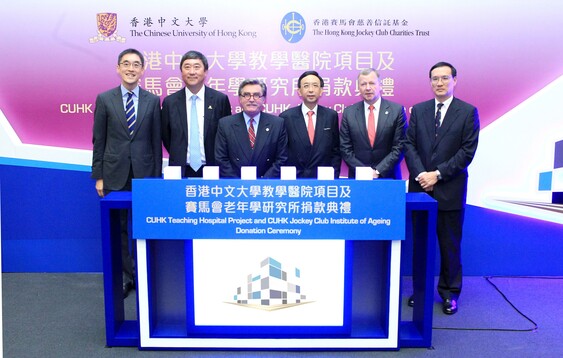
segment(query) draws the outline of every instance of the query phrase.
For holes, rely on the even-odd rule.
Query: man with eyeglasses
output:
[[[378,71],[372,68],[368,68],[360,71],[357,79],[358,89],[362,98],[361,102],[356,103],[344,109],[340,130],[340,143],[341,155],[349,169],[348,178],[355,178],[356,167],[371,167],[373,178],[401,179],[400,162],[402,158],[402,149],[406,124],[406,116],[404,106],[381,98],[381,85]]]
[[[296,167],[297,178],[317,178],[317,167],[322,166],[332,166],[334,170],[334,177],[338,178],[340,174],[341,160],[339,144],[339,138],[338,115],[336,111],[318,104],[323,91],[324,81],[316,71],[306,71],[299,76],[297,83],[299,97],[303,100],[301,105],[288,109],[279,115],[283,118],[288,137],[288,165]]]
[[[263,112],[267,94],[266,84],[260,79],[245,79],[239,84],[238,92],[239,100],[242,112],[234,115],[220,118],[215,145],[215,157],[220,169],[220,178],[241,178],[241,166],[255,166],[257,169],[256,178],[280,178],[280,168],[287,162],[287,137],[282,118]]]
[[[127,49],[119,54],[116,71],[121,79],[121,85],[97,96],[94,113],[93,140],[92,178],[96,180],[95,188],[99,196],[103,197],[111,191],[130,191],[132,178],[160,177],[162,169],[162,155],[160,101],[158,97],[139,87],[139,81],[144,72],[144,57],[137,49]],[[133,263],[129,250],[128,225],[128,213],[124,209],[121,214],[123,293],[125,298],[134,286]]]
[[[231,106],[228,96],[216,90],[204,85],[209,67],[207,59],[201,52],[191,50],[184,54],[180,62],[180,68],[185,88],[166,97],[163,102],[162,111],[162,137],[164,146],[169,154],[169,165],[182,167],[182,177],[202,177],[204,165],[212,166],[216,165],[214,151],[216,133],[219,119],[223,117],[231,115]]]
[[[455,314],[458,309],[458,300],[462,287],[461,244],[468,176],[467,168],[472,161],[478,145],[479,127],[479,117],[477,108],[454,97],[454,90],[457,84],[457,71],[450,63],[440,62],[431,67],[429,72],[431,88],[434,94],[434,99],[413,106],[411,114],[405,147],[406,162],[410,173],[409,184],[409,192],[425,192],[438,201],[437,233],[441,261],[439,281],[437,289],[443,301],[442,310],[447,315]],[[413,212],[413,233],[417,232],[417,226],[424,224],[417,214]],[[409,306],[414,306],[414,298],[410,297],[408,301]],[[417,238],[415,234],[413,244],[415,251],[417,246]]]

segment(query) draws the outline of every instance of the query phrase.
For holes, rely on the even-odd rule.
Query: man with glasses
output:
[[[267,94],[266,84],[260,79],[246,79],[240,83],[238,91],[239,101],[243,112],[220,119],[217,134],[215,146],[215,155],[216,161],[220,168],[220,178],[241,178],[241,166],[255,166],[257,169],[256,178],[280,178],[280,168],[287,162],[287,137],[282,118],[263,112]]]
[[[137,49],[127,49],[119,54],[116,71],[121,79],[121,85],[98,95],[96,101],[94,114],[93,141],[92,178],[96,180],[95,188],[100,198],[112,191],[130,191],[132,178],[160,177],[162,168],[162,155],[160,101],[158,97],[139,87],[139,81],[144,72],[144,57]],[[125,298],[134,286],[133,265],[130,253],[127,229],[128,225],[128,213],[124,209],[121,214],[123,286],[123,294]]]
[[[468,175],[467,168],[472,161],[478,145],[479,119],[477,108],[454,97],[454,90],[457,84],[457,71],[450,63],[440,62],[431,67],[429,72],[431,88],[434,94],[434,99],[413,106],[411,114],[405,147],[406,162],[410,173],[409,184],[409,192],[426,192],[438,201],[437,235],[440,251],[441,262],[438,291],[443,301],[442,311],[447,315],[455,314],[459,308],[457,303],[462,287],[461,243]],[[413,232],[417,232],[416,225],[424,225],[419,217],[413,212]],[[408,302],[409,306],[414,305],[414,298],[410,297]],[[414,234],[414,250],[417,246],[417,238]]]
[[[333,166],[335,179],[339,177],[341,164],[339,141],[338,115],[336,111],[318,104],[323,91],[324,81],[316,71],[305,71],[298,79],[297,84],[299,97],[304,101],[301,105],[289,109],[280,114],[284,121],[288,137],[288,160],[287,165],[296,166],[297,178],[317,178],[317,167],[322,166]]]
[[[406,116],[404,107],[396,103],[381,98],[381,85],[378,72],[372,68],[361,70],[358,76],[357,82],[362,101],[346,108],[343,113],[340,131],[340,147],[342,156],[349,169],[348,178],[355,178],[356,167],[371,167],[373,179],[380,178],[401,179],[400,164],[402,157],[402,147],[405,133],[406,121]]]
[[[169,154],[169,165],[182,167],[182,177],[202,177],[204,165],[216,166],[214,151],[216,133],[219,119],[232,113],[228,96],[204,85],[209,66],[207,59],[203,54],[197,51],[189,51],[181,57],[180,68],[185,88],[166,97],[163,102],[162,111],[162,137],[164,146]]]

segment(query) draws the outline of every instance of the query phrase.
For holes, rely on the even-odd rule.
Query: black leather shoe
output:
[[[455,299],[446,299],[443,301],[443,305],[442,309],[444,314],[448,315],[452,315],[454,314],[458,311],[458,307],[457,302]]]
[[[132,289],[133,291],[134,285],[134,283],[130,281],[128,282],[123,284],[123,298],[125,299],[129,294]]]
[[[407,303],[409,307],[413,307],[414,305],[414,295],[413,297],[412,295],[408,298]]]

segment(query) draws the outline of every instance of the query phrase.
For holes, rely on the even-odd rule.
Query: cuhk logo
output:
[[[284,39],[288,42],[293,43],[297,43],[303,38],[305,34],[306,26],[304,18],[298,13],[294,12],[290,12],[283,17],[281,25],[281,33]]]
[[[90,38],[90,43],[96,43],[100,41],[105,42],[111,42],[116,41],[122,43],[124,43],[126,39],[124,37],[117,35],[117,13],[96,13],[97,27],[98,35],[94,37]]]

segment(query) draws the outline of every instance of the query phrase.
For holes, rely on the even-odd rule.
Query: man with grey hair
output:
[[[246,79],[239,84],[238,95],[242,111],[243,112],[222,118],[219,121],[215,145],[215,159],[220,168],[220,178],[241,178],[241,166],[255,166],[257,170],[257,178],[280,178],[280,168],[287,162],[287,136],[282,118],[263,112],[267,94],[266,84],[260,79]]]
[[[373,178],[382,178],[401,179],[400,164],[402,157],[402,149],[406,127],[406,116],[404,107],[398,104],[381,98],[381,85],[378,72],[372,68],[361,70],[357,78],[358,89],[363,100],[345,109],[343,113],[340,131],[340,148],[342,157],[349,169],[348,178],[355,178],[356,167],[372,167]]]

